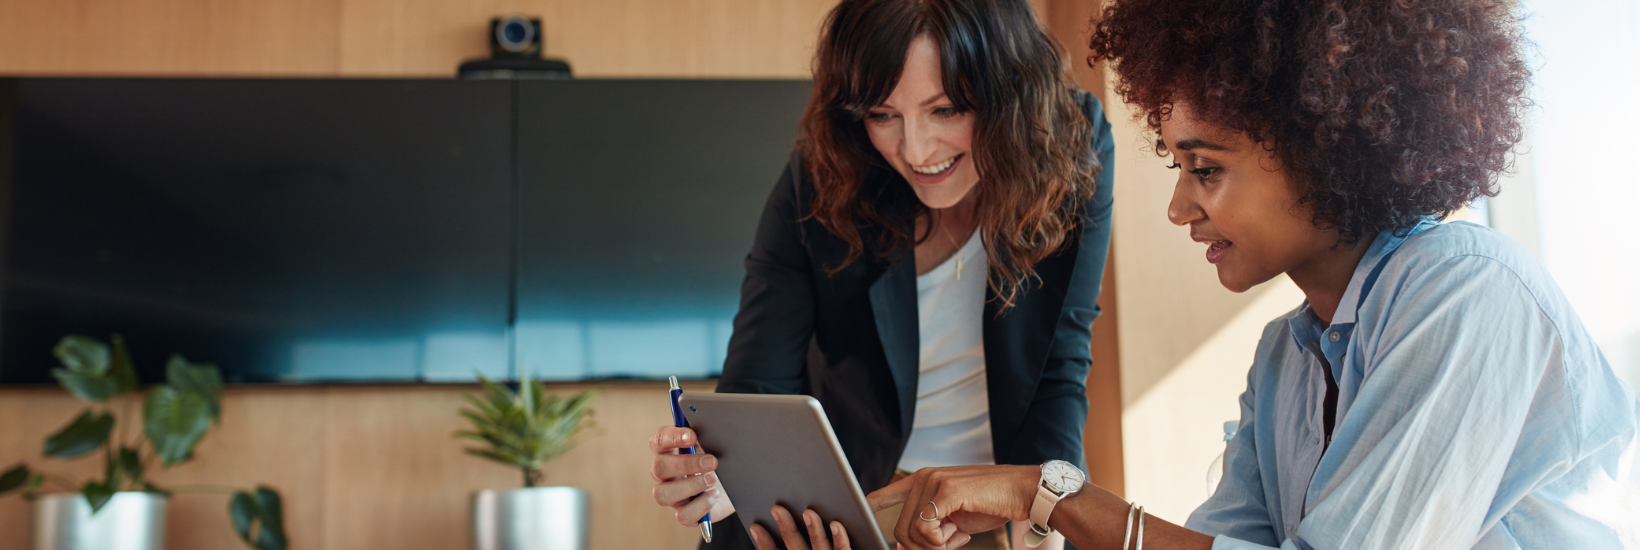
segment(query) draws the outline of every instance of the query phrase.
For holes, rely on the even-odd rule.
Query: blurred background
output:
[[[664,376],[680,375],[687,391],[710,391],[721,364],[745,254],[763,202],[786,160],[803,103],[817,26],[834,0],[114,0],[78,1],[0,0],[0,356],[0,467],[23,459],[82,476],[98,471],[96,461],[42,462],[41,442],[84,406],[53,385],[51,345],[65,333],[126,334],[143,383],[162,382],[166,354],[217,363],[227,381],[221,425],[197,448],[192,465],[154,475],[162,483],[268,484],[281,489],[291,548],[466,548],[474,491],[518,486],[517,472],[467,456],[450,434],[466,425],[456,413],[477,377],[515,378],[525,370],[562,395],[596,387],[594,428],[581,446],[545,467],[545,484],[583,487],[591,494],[592,549],[693,548],[699,536],[651,501],[645,438],[667,420]],[[1087,444],[1091,480],[1178,523],[1208,495],[1204,484],[1264,324],[1303,300],[1284,277],[1237,295],[1224,290],[1186,232],[1164,219],[1173,179],[1120,99],[1107,95],[1107,73],[1081,62],[1081,43],[1096,0],[1034,0],[1039,16],[1070,54],[1079,84],[1105,99],[1117,140],[1117,198],[1112,259],[1095,332]],[[1529,135],[1499,195],[1453,217],[1493,227],[1523,243],[1546,263],[1621,377],[1640,385],[1640,247],[1621,245],[1640,195],[1627,164],[1640,107],[1640,1],[1521,1],[1537,76]],[[515,13],[540,18],[543,53],[573,66],[574,81],[456,80],[457,65],[487,56],[491,17]],[[225,548],[239,545],[218,498],[178,499],[171,504],[167,548]],[[27,548],[30,514],[27,502],[0,497],[0,550]]]

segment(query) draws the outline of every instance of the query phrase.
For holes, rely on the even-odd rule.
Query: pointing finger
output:
[[[873,511],[880,511],[904,503],[911,488],[913,478],[909,476],[871,493],[867,496],[868,502]]]

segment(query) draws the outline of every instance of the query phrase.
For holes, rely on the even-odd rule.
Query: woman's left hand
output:
[[[959,548],[973,534],[996,529],[1008,521],[1028,519],[1041,474],[1040,466],[961,466],[937,468],[924,468],[901,480],[867,495],[873,510],[882,510],[898,504],[905,504],[893,532],[899,544],[915,550]]]
[[[775,519],[783,541],[787,550],[847,550],[851,549],[847,533],[840,522],[831,521],[829,537],[823,520],[812,510],[804,510],[802,514],[804,527],[800,529],[796,524],[791,514],[783,507],[778,505],[771,508],[771,512]],[[749,530],[754,543],[759,550],[778,550],[775,541],[761,525],[753,524]]]

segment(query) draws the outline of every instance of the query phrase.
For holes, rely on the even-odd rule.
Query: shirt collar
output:
[[[1410,228],[1381,231],[1376,237],[1358,264],[1333,316],[1332,324],[1324,327],[1307,300],[1289,319],[1290,332],[1299,346],[1319,356],[1324,356],[1336,367],[1357,320],[1357,309],[1363,293],[1369,291],[1380,273],[1376,270],[1384,258],[1391,254],[1412,236],[1440,223],[1438,218],[1429,215]]]

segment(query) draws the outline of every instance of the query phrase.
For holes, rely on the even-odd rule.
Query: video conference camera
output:
[[[491,19],[489,38],[491,58],[464,62],[458,69],[458,78],[469,80],[568,80],[573,78],[570,66],[563,60],[542,58],[544,35],[540,18],[527,18],[518,14]]]

